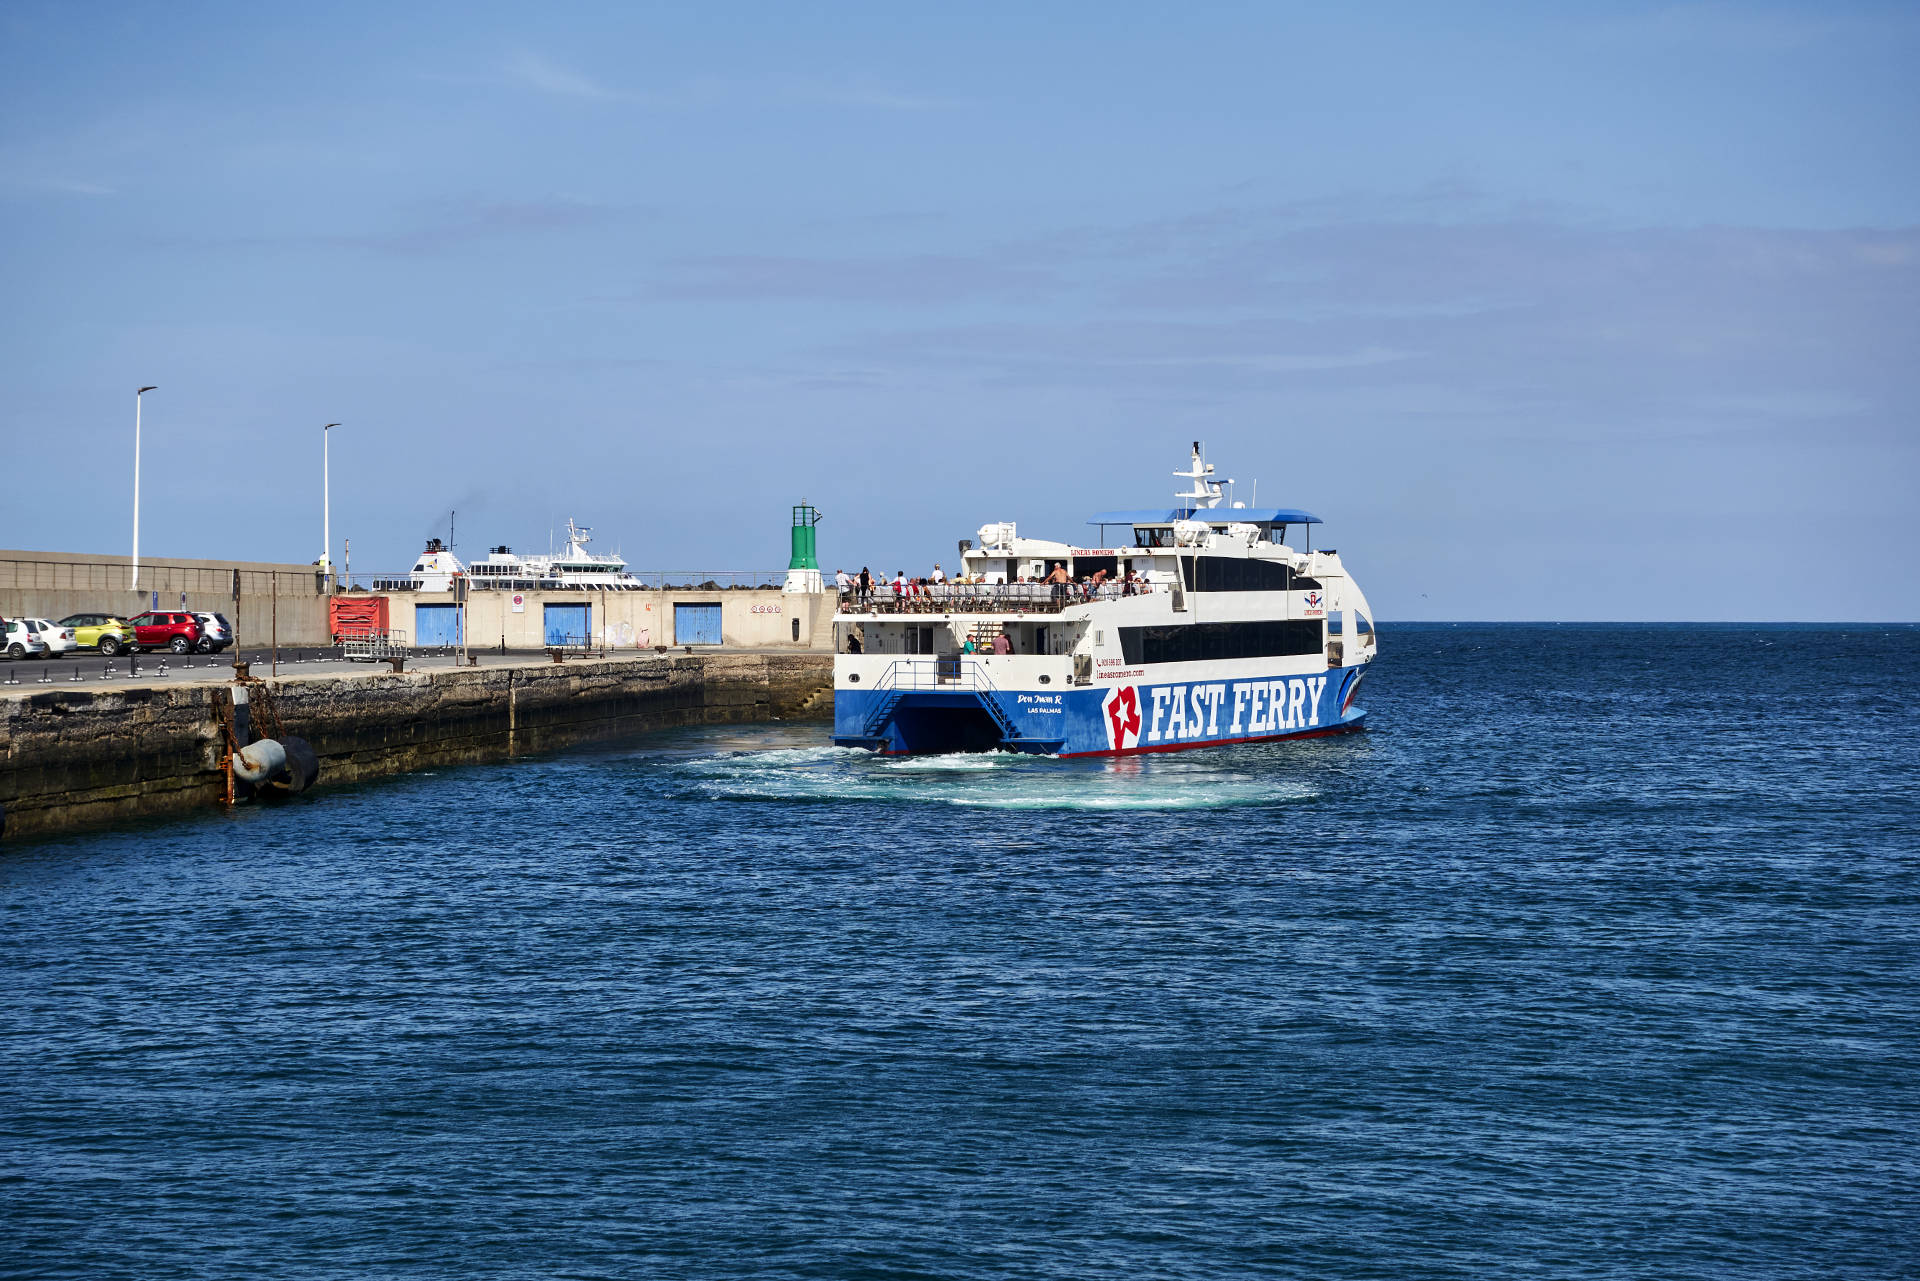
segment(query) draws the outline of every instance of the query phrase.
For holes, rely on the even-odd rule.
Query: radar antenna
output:
[[[1194,441],[1192,446],[1189,470],[1173,472],[1176,478],[1189,480],[1192,487],[1186,492],[1176,492],[1175,496],[1183,505],[1196,510],[1216,508],[1222,500],[1223,481],[1214,479],[1214,466],[1204,461],[1202,442]],[[1223,484],[1232,485],[1232,479],[1226,479]]]

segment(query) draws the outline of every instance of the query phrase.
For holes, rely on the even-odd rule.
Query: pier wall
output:
[[[318,647],[330,644],[329,579],[310,566],[275,563],[168,559],[142,560],[139,592],[128,590],[131,572],[128,557],[0,550],[0,617],[43,617],[53,621],[78,613],[111,613],[125,617],[156,607],[224,613],[235,625],[243,648],[263,647],[275,636],[281,646]],[[707,589],[682,588],[623,592],[567,591],[470,591],[465,609],[465,635],[470,649],[534,650],[546,645],[546,605],[587,605],[592,645],[634,651],[676,644],[675,612],[678,605],[720,605],[722,645],[735,648],[832,649],[831,620],[836,601],[833,593],[789,594],[773,588]],[[389,624],[417,645],[426,634],[444,634],[444,628],[423,629],[416,609],[454,604],[451,592],[342,593],[353,596],[384,595],[389,601]],[[241,593],[237,606],[232,595],[236,575]]]
[[[307,739],[320,759],[322,786],[438,766],[503,759],[595,739],[679,725],[831,716],[831,655],[714,653],[373,674],[361,673],[276,678],[262,683],[284,730]],[[109,688],[25,687],[0,699],[0,797],[7,841],[217,805],[224,796],[224,777],[218,768],[223,743],[215,697],[232,687],[213,681]],[[270,732],[258,693],[252,704],[260,732]]]
[[[129,590],[131,571],[129,557],[0,549],[0,618],[39,617],[56,620],[78,613],[112,613],[124,618],[154,607],[155,592],[161,609],[182,609],[223,613],[235,624],[245,645],[264,644],[273,631],[275,614],[281,644],[319,646],[328,641],[328,610],[324,579],[310,566],[282,563],[142,558],[139,592]],[[232,595],[237,574],[241,593],[237,610]]]

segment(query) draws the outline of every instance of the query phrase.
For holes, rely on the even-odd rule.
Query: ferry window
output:
[[[1265,620],[1246,622],[1199,624],[1165,627],[1119,628],[1123,659],[1129,665],[1288,656],[1317,653],[1324,645],[1322,620]]]
[[[1357,634],[1365,639],[1373,636],[1373,626],[1369,618],[1363,612],[1355,611],[1356,629]]]

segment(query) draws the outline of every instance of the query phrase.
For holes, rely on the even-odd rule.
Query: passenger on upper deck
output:
[[[939,563],[935,563],[932,573],[929,580],[932,584],[938,585],[946,583],[946,578]]]
[[[1071,581],[1063,562],[1055,562],[1053,569],[1045,580],[1052,588],[1051,596],[1056,603],[1064,600],[1069,585]]]

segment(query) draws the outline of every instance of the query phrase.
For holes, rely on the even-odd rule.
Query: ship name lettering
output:
[[[1206,683],[1153,687],[1149,693],[1150,708],[1143,740],[1153,742],[1214,738],[1222,734],[1222,708],[1227,709],[1225,732],[1228,737],[1265,736],[1320,726],[1320,702],[1328,677],[1323,676]]]

